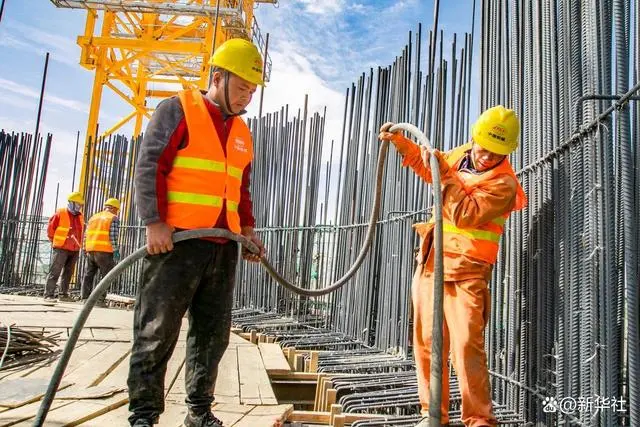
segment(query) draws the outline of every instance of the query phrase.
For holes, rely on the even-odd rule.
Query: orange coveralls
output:
[[[462,421],[467,426],[493,426],[498,423],[493,414],[487,359],[484,347],[484,331],[489,318],[490,298],[488,283],[491,277],[492,263],[468,256],[463,250],[456,253],[446,252],[447,246],[445,242],[444,267],[443,372],[441,422],[448,423],[449,393],[449,381],[447,358],[450,350],[452,362],[458,378],[462,399]],[[449,153],[438,153],[442,179],[443,207],[443,218],[459,229],[471,229],[504,216],[510,212],[526,206],[526,197],[515,176],[511,174],[500,174],[479,182],[472,189],[466,185],[460,174],[479,173],[468,169],[456,169],[447,164]],[[414,226],[420,237],[420,250],[418,256],[418,265],[412,282],[412,295],[414,320],[413,341],[422,414],[428,416],[433,302],[433,224],[421,223]],[[397,133],[393,139],[398,151],[403,157],[403,166],[410,166],[420,178],[428,182],[432,180],[430,169],[423,162],[420,147]],[[451,238],[445,229],[444,242]]]

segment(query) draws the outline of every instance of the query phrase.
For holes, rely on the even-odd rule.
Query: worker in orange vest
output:
[[[216,49],[210,61],[213,71],[208,91],[186,90],[160,103],[151,118],[143,138],[135,172],[135,190],[138,212],[146,227],[147,251],[134,311],[134,337],[128,378],[130,421],[131,426],[149,426],[157,422],[164,409],[164,380],[167,364],[175,348],[184,315],[189,310],[189,329],[187,337],[185,366],[187,415],[184,426],[214,427],[223,425],[211,412],[218,365],[228,345],[238,249],[236,242],[218,238],[196,239],[173,244],[172,235],[175,231],[203,228],[222,228],[244,236],[257,245],[262,253],[256,256],[243,251],[244,259],[257,262],[265,250],[255,232],[249,181],[253,152],[251,131],[241,118],[258,85],[263,85],[263,60],[257,48],[245,39],[229,39]]]
[[[118,214],[121,205],[118,199],[114,198],[108,198],[104,204],[104,210],[93,215],[88,221],[85,236],[84,249],[87,260],[87,269],[84,276],[81,288],[81,299],[84,301],[88,299],[93,289],[94,278],[98,270],[104,276],[113,268],[120,257],[118,241],[119,229],[119,223]],[[98,300],[97,305],[104,306],[104,300],[106,293]]]
[[[462,422],[467,426],[495,426],[497,421],[493,413],[487,359],[484,348],[484,331],[489,317],[490,299],[488,283],[498,256],[500,238],[510,213],[525,208],[527,199],[507,156],[517,149],[520,126],[514,111],[501,106],[495,106],[482,113],[472,128],[471,142],[447,152],[432,151],[438,160],[442,179],[444,275],[443,368],[441,423],[448,424],[449,384],[447,359],[449,354],[458,379],[462,400]],[[412,284],[412,296],[414,321],[413,342],[418,381],[418,387],[423,417],[428,415],[433,306],[434,266],[433,239],[435,222],[414,225],[420,237],[420,246],[417,258],[418,264]],[[403,165],[411,167],[419,177],[428,182],[432,181],[428,152],[398,133],[389,133],[392,122],[381,126],[379,138],[392,142],[403,157]],[[429,426],[428,419],[424,418],[417,426]]]
[[[82,212],[84,201],[80,192],[73,192],[68,197],[68,207],[58,209],[48,222],[47,235],[53,246],[52,260],[44,294],[45,301],[56,301],[55,292],[58,279],[62,273],[58,300],[63,301],[71,301],[69,294],[69,284],[79,256],[84,226],[84,218]]]

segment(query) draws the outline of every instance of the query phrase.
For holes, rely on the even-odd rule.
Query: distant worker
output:
[[[58,279],[62,273],[59,296],[59,301],[71,301],[69,294],[69,286],[78,258],[82,240],[84,225],[84,218],[82,212],[84,201],[80,192],[73,192],[68,197],[68,204],[66,208],[60,208],[49,220],[47,231],[48,238],[52,243],[53,251],[52,260],[43,298],[47,301],[56,301],[55,292]]]
[[[172,244],[173,231],[203,228],[221,228],[245,236],[265,252],[254,230],[251,195],[249,191],[250,169],[253,158],[253,144],[250,130],[241,118],[258,85],[263,85],[263,61],[258,49],[250,42],[243,39],[230,39],[217,48],[210,61],[213,71],[209,91],[186,90],[160,103],[151,118],[143,138],[135,172],[135,191],[138,210],[146,229],[148,255],[144,259],[143,275],[134,310],[134,335],[128,382],[131,415],[128,420],[132,426],[152,426],[164,410],[164,376],[179,335],[184,314],[189,310],[189,328],[186,344],[185,379],[187,414],[183,424],[187,427],[215,427],[223,424],[211,411],[219,362],[228,346],[238,250],[237,242],[218,238],[196,239]],[[244,259],[259,262],[259,257],[243,251]]]
[[[523,209],[528,201],[507,156],[517,149],[520,125],[514,111],[501,106],[496,106],[485,111],[473,126],[471,142],[445,153],[435,150],[433,154],[437,157],[442,178],[443,208],[444,250],[443,350],[441,423],[448,424],[449,384],[447,360],[451,350],[451,360],[456,372],[462,398],[462,422],[467,426],[493,426],[498,423],[493,413],[487,359],[484,347],[484,330],[489,319],[490,299],[488,283],[498,256],[499,242],[506,221],[512,211]],[[412,295],[414,319],[413,341],[420,401],[424,418],[417,426],[428,426],[429,388],[432,333],[434,270],[433,238],[435,222],[433,217],[430,222],[414,225],[420,237],[417,269],[412,283]],[[403,157],[403,165],[411,167],[417,175],[427,182],[432,182],[428,151],[411,142],[399,133],[389,133],[392,122],[381,126],[379,138],[392,142]]]
[[[81,298],[83,301],[89,298],[94,287],[94,277],[99,269],[103,277],[113,268],[120,257],[118,241],[119,231],[119,222],[118,213],[120,209],[120,203],[118,199],[110,198],[104,202],[104,210],[93,215],[89,220],[87,224],[85,243],[84,248],[87,260],[87,267],[82,284],[81,291]],[[106,293],[98,300],[97,305],[104,306]]]

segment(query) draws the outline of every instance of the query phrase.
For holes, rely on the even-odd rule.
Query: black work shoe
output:
[[[59,300],[61,302],[70,302],[74,301],[73,298],[67,295],[59,295],[58,301]]]
[[[223,427],[223,422],[215,417],[211,411],[204,412],[203,414],[197,415],[189,411],[184,421],[184,427]]]
[[[133,425],[133,427],[153,427],[153,423],[154,424],[151,420],[145,419],[137,419]]]

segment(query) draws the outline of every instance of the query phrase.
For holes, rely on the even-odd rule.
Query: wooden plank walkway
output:
[[[127,380],[132,334],[132,311],[97,308],[92,311],[73,353],[63,379],[64,388],[55,399],[45,425],[60,426],[127,426],[128,408]],[[212,411],[228,426],[272,427],[285,419],[293,410],[292,405],[279,405],[271,387],[268,372],[286,372],[289,366],[281,352],[271,345],[258,346],[232,333],[229,346],[222,360],[214,393],[217,400]],[[80,303],[46,303],[40,298],[9,295],[0,295],[0,322],[24,329],[59,333],[58,338],[62,346],[81,308]],[[184,378],[185,374],[184,363],[188,322],[185,318],[176,348],[168,364],[165,386],[166,408],[160,419],[160,426],[175,427],[181,425],[186,413]],[[46,381],[53,373],[57,361],[56,357],[14,370],[0,371],[0,391],[5,386],[29,382],[28,387],[46,387]],[[33,402],[33,390],[29,390],[31,397],[16,405],[14,395],[10,408],[0,400],[0,426],[30,426],[39,408],[40,400]]]

